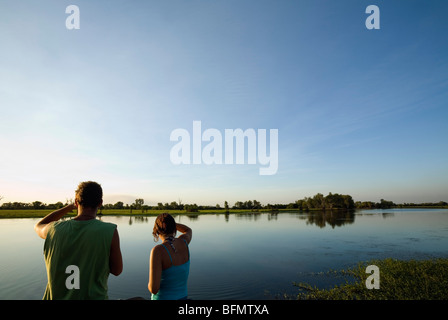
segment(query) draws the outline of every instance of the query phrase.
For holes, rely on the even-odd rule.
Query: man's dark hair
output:
[[[90,181],[82,182],[79,184],[75,194],[78,204],[86,208],[97,208],[101,203],[103,194],[101,185],[96,182]]]

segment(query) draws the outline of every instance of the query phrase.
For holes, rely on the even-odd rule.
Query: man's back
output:
[[[44,252],[48,281],[43,299],[108,299],[107,292],[107,282],[110,270],[109,266],[110,248],[116,225],[111,223],[106,223],[96,219],[84,220],[55,221],[49,228],[44,246]]]

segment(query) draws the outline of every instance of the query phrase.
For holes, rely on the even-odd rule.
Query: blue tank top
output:
[[[162,271],[160,286],[159,290],[156,294],[152,294],[151,297],[152,300],[173,300],[186,299],[188,295],[187,286],[187,282],[189,274],[190,262],[190,257],[189,250],[187,242],[183,239],[187,246],[188,254],[188,261],[183,264],[179,265],[173,265],[172,258],[168,249],[162,243],[162,245],[167,251],[171,261],[172,266]]]

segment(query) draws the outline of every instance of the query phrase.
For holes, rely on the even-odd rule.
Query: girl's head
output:
[[[175,234],[176,232],[176,223],[174,219],[171,215],[167,213],[163,213],[158,216],[155,221],[153,231],[154,240],[158,242],[159,236],[159,235],[163,235],[165,237],[171,236]]]

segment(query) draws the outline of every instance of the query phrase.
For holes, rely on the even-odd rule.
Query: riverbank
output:
[[[145,210],[142,212],[141,210],[119,209],[104,209],[97,214],[100,216],[105,216],[109,215],[116,216],[156,216],[162,213],[168,213],[172,215],[188,215],[211,214],[228,214],[249,213],[278,212],[284,211],[285,212],[298,212],[301,210],[293,209],[279,209],[274,211],[269,209],[259,209],[255,210],[241,209],[230,209],[227,211],[223,209],[218,209],[202,210],[195,212],[188,212],[184,210]],[[0,218],[41,218],[52,212],[52,210],[42,209],[33,209],[23,210],[19,209],[17,210],[0,210]],[[67,214],[67,216],[76,216],[76,210],[71,213]]]
[[[126,209],[103,209],[99,212],[99,216],[103,215],[104,216],[110,215],[115,216],[156,216],[162,213],[168,213],[172,215],[189,215],[212,214],[228,214],[251,213],[253,214],[271,212],[269,213],[290,212],[297,212],[301,213],[314,212],[322,212],[322,209],[317,208],[313,208],[305,210],[295,208],[279,209],[269,209],[230,209],[227,211],[224,209],[206,209],[190,212],[183,210],[170,210],[165,209],[161,210],[151,209],[144,210],[132,209],[134,210]],[[44,209],[17,209],[13,210],[7,209],[2,209],[0,212],[0,219],[17,218],[41,218],[52,212],[54,210]],[[447,205],[438,207],[394,207],[389,209],[448,209]],[[345,209],[335,209],[331,210],[327,210],[327,212],[341,212],[348,211]],[[349,211],[364,210],[376,210],[374,209],[353,209]],[[68,214],[67,216],[76,216],[76,211]]]
[[[429,260],[397,260],[389,258],[382,260],[372,260],[367,262],[363,262],[348,270],[332,271],[328,271],[329,275],[346,277],[345,283],[330,289],[320,289],[309,284],[305,283],[294,283],[299,289],[297,296],[291,297],[286,297],[287,299],[308,300],[444,300],[448,299],[448,259],[444,258]],[[371,273],[366,273],[366,268],[371,265],[378,266],[378,277],[377,281],[379,288],[367,289],[366,282],[372,283],[368,277],[374,275]]]

